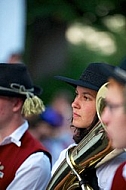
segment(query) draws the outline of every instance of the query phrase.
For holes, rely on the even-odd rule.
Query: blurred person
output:
[[[44,107],[43,103],[38,96],[41,92],[41,88],[34,86],[31,78],[26,66],[23,64],[0,63],[0,68],[0,190],[9,190],[16,189],[20,190],[29,189],[34,190],[45,189],[50,178],[51,170],[51,155],[42,144],[32,137],[28,131],[28,121],[24,118],[32,114],[37,114],[43,111]]]
[[[38,140],[41,141],[41,138],[43,134],[43,124],[42,120],[40,116],[40,114],[35,114],[37,115],[33,115],[29,117],[27,117],[27,119],[29,124],[29,128],[28,129],[32,136]]]
[[[65,157],[66,151],[70,148],[76,145],[86,136],[99,120],[96,111],[96,96],[98,91],[103,84],[107,82],[107,77],[103,75],[100,71],[101,65],[101,63],[90,63],[88,67],[84,70],[82,74],[78,80],[76,80],[61,76],[56,76],[56,79],[63,81],[71,85],[75,88],[75,95],[76,93],[74,100],[72,104],[73,115],[72,116],[71,127],[73,130],[73,138],[75,142],[75,143],[70,145],[68,148],[62,151],[58,159],[54,165],[52,169],[52,175],[53,175],[60,164],[64,159]],[[84,181],[86,180],[94,190],[98,190],[99,189],[104,190],[108,190],[107,185],[108,181],[108,173],[109,171],[109,175],[113,176],[116,169],[120,163],[124,161],[124,156],[122,153],[120,157],[120,155],[113,159],[116,163],[111,165],[111,161],[104,164],[102,166],[102,173],[96,176],[96,172],[94,167],[87,175],[87,174],[83,176],[82,172],[82,177]],[[101,169],[101,166],[98,168]]]
[[[22,55],[22,53],[20,52],[15,52],[11,54],[10,54],[7,60],[7,63],[14,63],[12,64],[18,63],[22,63],[22,58],[23,60]]]
[[[66,139],[63,138],[60,134],[60,130],[62,127],[63,121],[64,119],[62,115],[55,110],[50,106],[47,106],[44,112],[38,115],[31,117],[28,119],[29,123],[29,132],[43,144],[51,154],[52,156],[52,166],[58,158],[61,151],[67,147]]]
[[[63,89],[58,89],[52,96],[51,100],[49,104],[55,111],[62,115],[63,118],[62,127],[59,128],[60,132],[59,134],[61,138],[63,138],[66,143],[64,143],[68,146],[67,147],[72,143],[73,143],[72,134],[72,130],[71,132],[69,125],[70,127],[71,122],[72,112],[71,104],[73,95],[72,95],[71,91],[61,88]]]
[[[120,66],[111,68],[109,65],[103,66],[103,70],[102,71],[108,78],[109,83],[108,87],[108,91],[105,98],[106,106],[102,114],[101,118],[106,128],[105,128],[108,135],[111,141],[114,148],[126,148],[126,59],[124,59]],[[122,163],[117,169],[114,176],[112,184],[111,190],[122,190],[126,189],[126,155],[125,157],[125,162]]]

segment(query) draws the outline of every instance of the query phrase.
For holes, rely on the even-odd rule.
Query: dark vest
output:
[[[33,138],[29,132],[27,130],[21,139],[21,146],[19,147],[13,143],[8,144],[6,145],[0,146],[0,190],[4,190],[7,188],[14,178],[16,172],[23,162],[32,154],[38,152],[44,152],[49,158],[51,162],[51,156],[49,153],[40,142]]]
[[[123,177],[122,175],[124,164],[125,166],[126,162],[122,163],[117,169],[115,175],[113,179],[111,190],[126,190],[126,181]]]

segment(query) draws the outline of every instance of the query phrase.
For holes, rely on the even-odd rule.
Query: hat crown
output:
[[[102,67],[100,69],[103,75],[104,75],[108,78],[106,79],[113,78],[119,82],[123,84],[125,84],[126,82],[126,58],[121,62],[120,66],[116,66],[108,64],[104,65],[102,65]]]
[[[101,73],[100,68],[102,64],[107,64],[105,63],[90,63],[87,68],[83,71],[79,79],[77,80],[61,76],[55,76],[56,79],[61,80],[73,86],[74,87],[80,86],[86,88],[92,89],[93,90],[98,91],[101,86],[105,83],[107,82],[107,77]]]
[[[90,63],[89,65],[83,72],[79,79],[80,80],[84,82],[84,83],[86,82],[91,84],[92,85],[96,86],[96,90],[98,90],[103,84],[107,82],[107,77],[102,75],[102,72],[101,74],[99,67],[100,69],[101,63]],[[104,64],[103,62],[102,64]]]
[[[5,63],[2,64],[1,62],[0,67],[0,86],[6,87],[10,87],[11,84],[14,83],[21,85],[24,85],[26,89],[27,88],[32,88],[33,86],[30,76],[27,70],[25,65],[23,64],[17,64],[19,63],[15,64],[6,63],[4,64]]]
[[[25,64],[19,63],[14,63],[16,64],[10,63],[1,63],[0,66],[0,95],[15,96],[20,94],[20,89],[25,89],[27,90],[25,91],[33,89],[32,90],[31,92],[37,94],[37,93],[39,94],[41,90],[41,89],[34,87],[34,86],[29,73]],[[13,87],[15,86],[17,88],[17,92]],[[19,88],[19,93],[18,90],[18,86]]]

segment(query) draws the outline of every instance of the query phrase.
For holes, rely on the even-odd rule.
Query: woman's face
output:
[[[78,128],[88,128],[91,124],[93,121],[96,114],[96,96],[97,92],[93,90],[86,88],[78,86],[77,85],[76,91],[76,95],[74,100],[72,104],[73,114],[73,118],[72,125],[73,125]]]
[[[106,106],[103,112],[101,117],[103,122],[104,123],[106,127],[106,131],[112,143],[112,146],[115,148],[126,148],[126,112],[124,109],[124,99],[123,90],[122,86],[118,85],[120,84],[116,82],[113,82],[112,85],[110,80],[110,84],[108,88],[108,92],[106,98]]]

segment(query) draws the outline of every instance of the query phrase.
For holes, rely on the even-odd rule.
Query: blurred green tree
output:
[[[53,77],[55,75],[65,75],[65,76],[77,78],[85,67],[91,62],[107,62],[111,64],[118,64],[125,55],[126,39],[126,13],[125,9],[126,5],[126,1],[124,0],[116,1],[118,0],[87,0],[89,1],[80,0],[27,0],[27,27],[26,42],[25,61],[28,65],[31,72],[33,76],[35,81],[42,86],[44,90],[43,94],[43,98],[45,101],[47,103],[55,90],[61,87],[67,88],[67,85],[60,82],[54,80]]]

